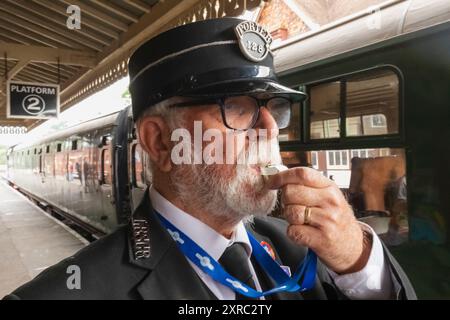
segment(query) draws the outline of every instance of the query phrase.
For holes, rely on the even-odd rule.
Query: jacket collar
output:
[[[141,202],[133,214],[130,226],[129,249],[129,263],[150,270],[147,275],[137,288],[143,299],[155,299],[159,300],[168,299],[178,300],[185,299],[210,299],[215,297],[209,291],[192,268],[184,256],[178,249],[175,243],[160,222],[151,204],[147,189],[144,194]]]

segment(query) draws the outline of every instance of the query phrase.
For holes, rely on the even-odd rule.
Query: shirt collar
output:
[[[252,255],[252,248],[244,225],[242,221],[237,225],[232,235],[231,239],[228,239],[201,221],[177,207],[164,197],[152,186],[149,190],[149,194],[153,208],[166,219],[191,239],[217,261],[222,255],[227,247],[238,241],[243,244],[249,257]]]

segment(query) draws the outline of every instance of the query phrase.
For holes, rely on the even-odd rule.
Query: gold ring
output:
[[[309,207],[305,207],[304,218],[304,225],[309,225],[310,223],[311,208]]]

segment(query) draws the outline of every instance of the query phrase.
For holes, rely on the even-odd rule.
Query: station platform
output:
[[[0,299],[21,285],[29,281],[46,268],[73,254],[88,244],[88,241],[32,203],[29,199],[8,185],[4,179],[0,178]]]

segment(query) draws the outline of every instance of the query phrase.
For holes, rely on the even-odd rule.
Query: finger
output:
[[[344,205],[347,209],[348,205],[343,194],[337,186],[333,186],[326,188],[319,189],[307,187],[302,185],[288,184],[282,188],[281,197],[281,201],[283,205],[295,204],[313,207],[318,207],[333,211],[340,211]]]
[[[286,205],[283,210],[283,215],[289,224],[297,225],[297,224],[301,225],[304,224],[304,215],[306,207],[307,206],[299,205]]]
[[[321,207],[321,205],[325,200],[327,193],[322,189],[316,189],[308,187],[302,185],[288,184],[282,188],[281,197],[281,202],[285,205],[289,205],[293,204],[306,206],[313,207]]]
[[[311,168],[305,167],[295,167],[297,168],[292,168],[271,176],[268,176],[266,183],[267,188],[272,189],[278,189],[288,184],[297,184],[306,186],[314,188],[325,188],[332,185],[332,181],[324,176],[318,171]]]
[[[314,250],[320,249],[321,247],[322,238],[320,229],[315,228],[311,226],[305,225],[290,225],[287,230],[287,234],[290,239],[297,244],[303,246],[309,247]]]
[[[285,207],[283,212],[286,219],[291,225],[305,225],[305,215],[306,207],[301,205],[289,205]],[[313,227],[322,228],[322,226],[326,226],[330,221],[329,216],[326,211],[316,207],[309,207],[310,211],[308,221],[308,225]]]

